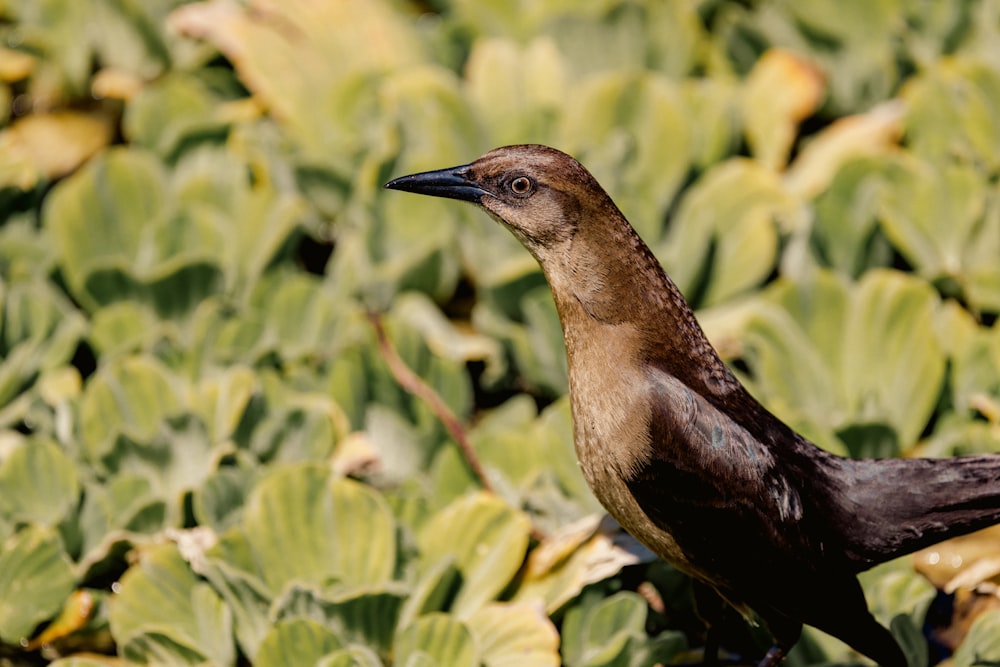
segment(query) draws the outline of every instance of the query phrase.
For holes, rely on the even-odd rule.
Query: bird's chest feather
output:
[[[635,358],[635,331],[627,325],[606,325],[611,329],[579,339],[567,335],[567,343],[575,445],[581,470],[596,497],[614,518],[630,533],[640,536],[650,549],[683,569],[688,560],[670,534],[660,531],[653,533],[643,527],[649,520],[629,489],[629,480],[643,470],[650,460],[650,422],[652,414],[646,391],[647,378]]]

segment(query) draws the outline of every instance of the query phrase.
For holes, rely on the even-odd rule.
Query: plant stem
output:
[[[368,317],[373,327],[381,355],[398,383],[404,389],[425,402],[455,441],[469,468],[478,480],[483,489],[492,493],[494,490],[478,457],[468,438],[464,425],[445,403],[438,393],[419,377],[401,358],[386,334],[381,314],[369,311]]]

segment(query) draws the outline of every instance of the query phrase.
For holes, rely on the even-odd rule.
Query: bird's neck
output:
[[[667,275],[653,254],[620,214],[607,219],[607,223],[583,230],[558,251],[541,262],[551,287],[562,323],[571,365],[583,346],[609,346],[611,338],[625,331],[633,332],[629,358],[623,356],[621,363],[652,364],[676,377],[693,389],[707,395],[729,393],[735,380],[710,344],[678,288]]]

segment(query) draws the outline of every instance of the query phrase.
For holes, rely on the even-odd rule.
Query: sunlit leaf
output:
[[[422,529],[418,538],[421,560],[426,563],[435,563],[447,556],[453,556],[457,567],[462,574],[462,587],[452,604],[452,612],[462,618],[467,618],[484,604],[493,599],[506,587],[523,562],[528,542],[530,527],[530,519],[493,495],[478,493],[460,499],[434,515]]]
[[[268,9],[270,21],[259,21],[255,9],[220,1],[190,4],[173,13],[172,24],[184,34],[211,42],[233,63],[242,81],[307,153],[347,169],[366,147],[364,133],[358,132],[375,104],[373,87],[369,86],[369,74],[420,62],[423,48],[401,14],[390,11],[390,5],[380,0],[339,0],[325,3],[295,2]]]
[[[651,73],[629,74],[617,72],[595,78],[573,90],[561,131],[560,146],[586,165],[613,197],[640,234],[652,244],[662,236],[664,216],[690,166],[691,150],[688,138],[689,126],[694,122],[685,112],[679,87],[669,80]]]
[[[263,667],[290,667],[294,665],[314,665],[324,656],[343,647],[343,642],[334,632],[315,621],[303,618],[296,618],[276,623],[261,644],[254,663]]]
[[[469,617],[467,623],[470,631],[476,639],[484,664],[488,667],[516,667],[527,664],[540,667],[557,667],[561,664],[558,650],[559,637],[553,624],[541,609],[536,606],[524,604],[491,604],[482,608]]]
[[[903,107],[900,103],[889,102],[866,113],[843,117],[810,139],[790,166],[783,180],[789,191],[805,198],[813,198],[828,187],[842,165],[863,157],[890,155],[895,153],[902,128]]]
[[[746,79],[741,105],[748,141],[757,159],[773,169],[780,170],[784,168],[796,136],[799,124],[816,110],[824,92],[823,77],[816,67],[793,52],[777,49],[766,52],[757,62]]]
[[[0,185],[28,190],[32,188],[37,180],[52,180],[70,173],[108,144],[112,137],[112,123],[107,116],[70,111],[63,111],[46,114],[32,114],[18,120],[0,134]]]
[[[395,565],[396,543],[394,521],[383,498],[370,488],[351,480],[331,478],[328,471],[319,466],[298,465],[278,468],[260,482],[249,497],[244,513],[243,525],[250,548],[260,569],[260,574],[275,594],[289,582],[297,580],[316,583],[341,582],[354,586],[382,583],[390,579]],[[294,552],[294,560],[287,557]]]
[[[56,525],[79,500],[79,489],[78,474],[72,460],[55,444],[47,441],[30,439],[25,441],[0,462],[0,514],[16,522]]]
[[[830,431],[879,424],[891,428],[898,447],[911,448],[931,415],[940,392],[945,368],[944,357],[932,324],[940,302],[928,284],[894,271],[870,271],[852,288],[841,280],[823,272],[797,283],[780,282],[770,291],[768,301],[782,304],[776,311],[769,303],[763,304],[747,330],[748,360],[755,371],[755,384],[763,390],[765,403],[823,445]],[[891,449],[866,450],[868,455],[888,455]],[[867,445],[859,441],[851,444],[856,455]]]
[[[125,645],[133,660],[153,660],[170,656],[172,662],[182,662],[189,656],[196,655],[221,665],[230,665],[235,663],[235,650],[232,637],[232,613],[214,591],[194,574],[172,543],[150,547],[144,552],[138,565],[122,575],[120,593],[111,600],[109,618],[112,633],[119,642]]]
[[[707,172],[685,195],[679,206],[667,239],[662,245],[663,264],[682,291],[698,304],[710,305],[722,301],[759,284],[773,269],[778,249],[777,221],[792,218],[796,213],[798,203],[785,189],[775,173],[754,162],[733,159]]]
[[[419,618],[400,632],[394,646],[396,659],[400,664],[408,665],[415,655],[424,654],[440,665],[469,665],[478,664],[479,660],[477,648],[467,625],[448,615],[442,614],[432,614]]]
[[[603,521],[601,515],[594,514],[567,526],[545,538],[529,555],[523,571],[523,579],[514,597],[514,601],[542,602],[549,613],[554,613],[582,592],[585,586],[615,576],[625,567],[650,559],[650,554],[645,554],[645,558],[617,543],[616,537],[622,530],[612,521]]]
[[[552,143],[550,138],[557,114],[566,93],[566,67],[561,55],[550,38],[541,37],[523,49],[510,40],[490,39],[477,41],[466,66],[465,74],[469,97],[485,126],[490,128],[492,142],[498,146],[516,143]]]

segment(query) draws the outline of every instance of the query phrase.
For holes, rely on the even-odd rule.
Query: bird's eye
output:
[[[527,194],[531,191],[533,184],[530,178],[524,176],[520,176],[512,180],[509,185],[510,189],[514,194],[521,195]]]

